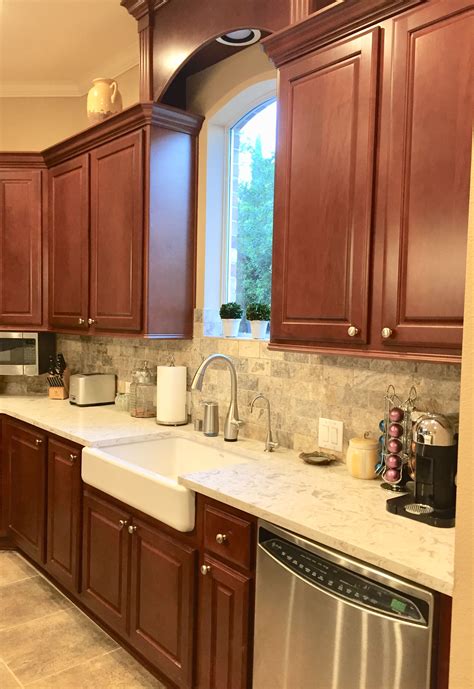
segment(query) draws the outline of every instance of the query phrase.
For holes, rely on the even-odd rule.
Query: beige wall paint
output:
[[[471,187],[466,294],[461,382],[460,433],[455,557],[455,582],[453,602],[453,621],[450,684],[450,689],[468,689],[474,686],[474,598],[472,589],[474,578],[474,470],[473,454],[474,440],[474,155],[471,170]]]
[[[8,98],[0,98],[0,151],[40,151],[84,129],[89,126],[86,109],[86,95],[80,97]],[[123,108],[128,107],[139,100],[139,71],[137,66],[116,77],[123,100]]]
[[[208,120],[242,90],[258,82],[276,78],[276,71],[260,46],[255,45],[189,78],[187,84],[187,110],[203,115],[206,119],[200,133],[199,142],[198,191],[197,246],[197,268],[196,305],[201,309],[204,305],[204,274],[206,231],[207,168],[208,162]]]

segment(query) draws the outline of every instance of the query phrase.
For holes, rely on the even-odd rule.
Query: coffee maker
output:
[[[387,500],[387,510],[394,513],[439,527],[454,527],[455,519],[457,452],[457,432],[450,419],[439,414],[425,414],[416,421],[413,430],[413,436],[415,451],[415,476],[414,493]]]

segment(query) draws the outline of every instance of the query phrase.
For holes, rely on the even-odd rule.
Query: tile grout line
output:
[[[24,686],[17,677],[7,664],[3,661],[0,661],[4,666],[9,674],[11,674],[16,682],[18,683],[19,687],[21,687],[23,688]]]
[[[0,628],[0,634],[7,631],[35,622],[66,612],[67,612],[67,608],[62,608],[64,609],[57,610],[53,612],[31,619],[12,625],[6,627]],[[2,659],[0,655],[0,660]]]
[[[55,676],[60,675],[65,672],[69,671],[80,666],[91,662],[97,659],[118,651],[122,647],[118,646],[118,647],[100,654],[95,655],[81,661],[70,666],[66,667],[61,670],[42,677],[39,677],[31,682],[20,685],[23,687],[34,687],[35,683],[42,682]]]
[[[0,584],[0,589],[12,585],[34,578],[36,578],[40,576],[40,574],[35,571],[35,573],[30,576],[25,577],[12,581],[2,584]]]

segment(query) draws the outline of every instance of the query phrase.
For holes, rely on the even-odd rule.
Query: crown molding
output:
[[[0,82],[0,98],[14,98],[79,97],[86,95],[92,84],[92,79],[101,76],[110,76],[115,79],[132,68],[139,65],[139,44],[138,39],[122,49],[120,54],[109,60],[76,81],[71,80],[52,82]]]
[[[154,12],[161,8],[164,5],[172,0],[121,0],[121,6],[125,8],[137,21],[143,18],[147,13]]]

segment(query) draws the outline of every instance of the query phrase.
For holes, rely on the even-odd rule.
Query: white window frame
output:
[[[228,270],[229,233],[228,216],[231,165],[229,159],[231,130],[246,114],[263,103],[277,97],[277,85],[276,78],[266,78],[243,89],[231,98],[207,119],[206,126],[207,142],[206,147],[207,151],[205,203],[204,280],[204,321],[208,312],[215,319],[221,303],[227,302],[228,286]],[[212,334],[212,328],[208,328],[207,334]]]
[[[221,286],[221,300],[223,303],[230,300],[229,291],[230,255],[231,219],[232,215],[230,202],[231,198],[232,184],[232,173],[234,165],[234,148],[232,144],[232,131],[237,124],[246,116],[260,106],[276,101],[276,90],[269,97],[256,99],[247,105],[236,119],[225,127],[225,144],[227,152],[224,186],[225,191],[223,196],[222,247]]]

